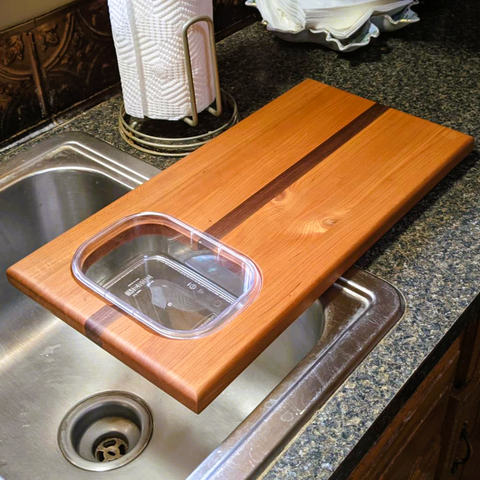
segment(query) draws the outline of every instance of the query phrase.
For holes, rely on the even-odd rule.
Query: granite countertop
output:
[[[392,413],[411,392],[459,333],[465,320],[464,312],[480,291],[480,165],[476,151],[465,160],[386,235],[358,262],[359,266],[391,282],[404,294],[407,304],[406,315],[379,344],[288,447],[265,476],[269,480],[276,478],[317,479],[344,478],[381,430]],[[406,112],[458,130],[476,137],[480,137],[480,31],[480,9],[476,0],[464,1],[438,0],[435,5],[418,7],[422,22],[392,34],[384,34],[367,47],[351,54],[341,55],[310,44],[289,44],[275,38],[258,23],[221,42],[217,45],[222,86],[233,95],[244,117],[266,104],[306,78],[312,78]],[[1,161],[60,131],[84,131],[160,168],[165,168],[174,161],[142,154],[131,148],[120,138],[117,128],[117,116],[121,98],[117,96],[67,123],[18,148],[2,153]],[[480,296],[470,308],[477,308]]]

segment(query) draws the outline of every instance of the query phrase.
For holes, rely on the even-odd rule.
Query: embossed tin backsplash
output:
[[[60,113],[118,84],[119,78],[106,0],[80,0],[38,18],[0,33],[0,147],[13,137],[19,137],[36,126],[47,125]],[[214,17],[216,30],[219,37],[223,37],[242,27],[248,18],[253,18],[253,10],[245,6],[243,0],[214,0]]]

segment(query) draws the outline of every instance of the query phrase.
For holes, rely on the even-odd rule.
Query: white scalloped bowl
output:
[[[311,29],[295,31],[285,31],[271,27],[266,21],[262,22],[274,35],[286,41],[300,43],[314,43],[319,44],[333,50],[341,52],[351,52],[356,50],[369,44],[372,38],[377,38],[381,32],[390,32],[403,28],[420,20],[419,16],[410,8],[419,2],[415,0],[411,4],[400,9],[396,9],[392,11],[370,16],[356,31],[347,37],[342,35],[342,32],[336,31],[332,29],[323,28],[317,30]],[[256,7],[254,0],[247,0],[246,5]]]

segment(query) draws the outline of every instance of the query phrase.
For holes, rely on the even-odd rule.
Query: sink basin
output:
[[[105,478],[181,479],[186,478],[246,478],[260,473],[284,445],[328,398],[403,313],[402,297],[390,284],[353,267],[274,342],[200,415],[196,415],[139,375],[8,284],[4,273],[0,278],[0,443],[0,475],[8,479],[31,478],[34,471],[36,480],[81,479]],[[54,137],[13,160],[0,164],[0,267],[1,271],[156,174],[156,169],[84,134],[70,133]],[[137,457],[130,462],[112,461],[106,464],[103,460],[108,451],[108,439],[79,440],[78,425],[68,435],[60,427],[67,412],[75,414],[78,403],[97,393],[101,398],[120,397],[127,403],[135,397],[149,410],[153,428]],[[86,463],[66,460],[65,434],[75,450],[79,444],[90,460]],[[129,437],[120,433],[117,424],[116,455],[121,457],[129,447]],[[112,402],[97,410],[102,412],[114,408]],[[97,455],[100,442],[107,448]]]

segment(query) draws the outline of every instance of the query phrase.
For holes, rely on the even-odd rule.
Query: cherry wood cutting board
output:
[[[222,135],[11,267],[7,272],[11,283],[112,354],[194,411],[200,412],[297,317],[465,156],[472,150],[474,142],[471,137],[311,80],[306,80]],[[80,244],[119,218],[143,211],[156,211],[169,214],[218,238],[253,259],[262,270],[263,286],[260,295],[252,305],[222,329],[204,338],[192,340],[171,340],[151,331],[92,294],[76,282],[71,272],[72,256]]]

